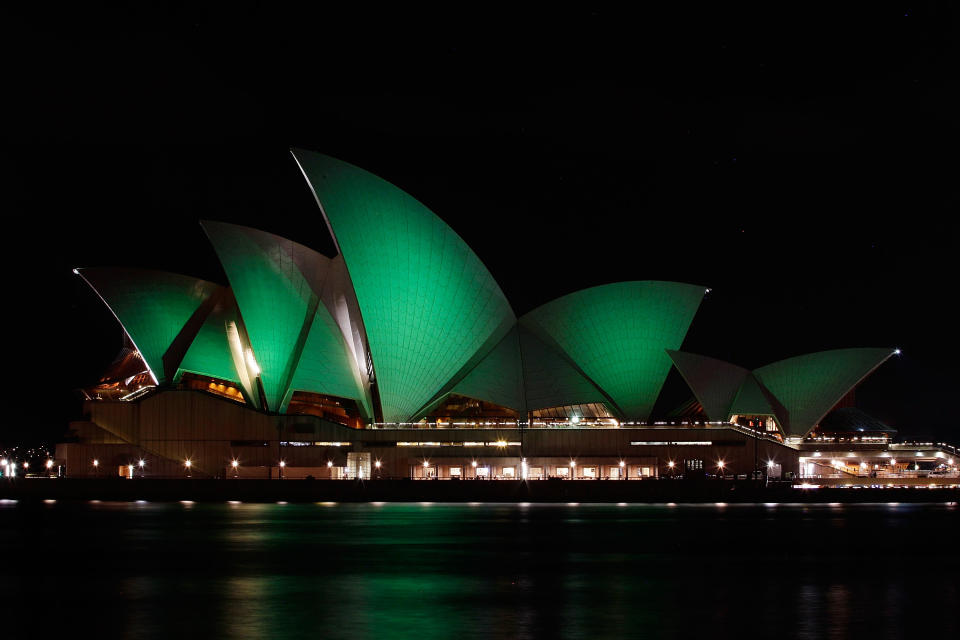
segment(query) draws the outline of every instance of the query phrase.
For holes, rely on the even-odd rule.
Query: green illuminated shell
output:
[[[743,383],[750,373],[747,369],[713,358],[680,351],[668,350],[667,353],[703,408],[704,412],[710,420],[721,421],[727,420],[731,413],[731,407]]]
[[[177,379],[184,372],[209,376],[237,383],[241,381],[236,371],[227,336],[229,324],[238,322],[238,313],[233,296],[228,293],[223,300],[217,302],[193,340],[180,364]]]
[[[115,315],[140,353],[158,384],[166,381],[164,355],[195,313],[220,287],[216,284],[188,276],[152,270],[129,268],[89,268],[79,270],[80,275],[94,289]]]
[[[554,345],[615,404],[611,408],[621,419],[644,420],[648,418],[671,365],[666,349],[679,349],[705,291],[702,286],[658,281],[635,281],[616,283],[578,291],[543,305],[521,318],[521,325],[534,333],[547,344]]]
[[[787,412],[781,425],[789,436],[803,436],[808,432],[852,389],[896,352],[890,348],[851,348],[818,352],[787,359],[756,369],[753,373],[762,384],[774,394]]]
[[[293,153],[315,195],[349,271],[367,335],[385,422],[408,421],[444,387],[492,337],[505,334],[516,319],[497,282],[465,242],[446,224],[417,200],[389,183],[357,167],[320,154],[297,150]]]
[[[294,390],[310,391],[358,400],[361,405],[365,404],[364,395],[349,359],[343,336],[319,298],[332,261],[316,252],[293,241],[254,229],[220,222],[205,221],[203,225],[219,257],[230,282],[250,341],[269,410],[283,411]]]

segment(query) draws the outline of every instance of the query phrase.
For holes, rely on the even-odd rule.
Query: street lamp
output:
[[[190,459],[186,459],[184,463],[185,468],[187,473],[187,477],[191,477],[190,471],[192,466],[192,462]]]
[[[138,465],[140,469],[141,473],[141,477],[143,478],[144,476],[145,460],[141,458],[138,462]]]
[[[718,470],[719,470],[721,479],[725,478],[724,477],[725,463],[723,460],[719,460],[717,464]]]
[[[625,461],[621,460],[619,461],[620,475],[620,479],[625,479]]]
[[[239,465],[238,460],[234,459],[231,462],[231,466],[234,472],[234,476],[237,477],[238,475],[238,467]]]

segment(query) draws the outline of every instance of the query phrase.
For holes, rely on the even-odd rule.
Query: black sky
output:
[[[196,8],[78,9],[73,15],[17,14],[2,20],[5,59],[14,62],[5,83],[6,305],[14,360],[8,357],[8,402],[21,408],[16,420],[5,421],[0,440],[57,436],[81,408],[70,390],[92,382],[121,346],[117,322],[71,270],[74,266],[130,265],[172,270],[226,283],[197,220],[208,217],[255,226],[330,252],[326,228],[288,150],[292,146],[321,151],[373,171],[421,200],[460,233],[496,276],[518,314],[575,289],[619,280],[663,278],[711,286],[683,348],[752,367],[809,351],[850,346],[897,346],[905,352],[861,386],[859,405],[909,436],[957,440],[951,404],[957,389],[954,295],[958,241],[956,16],[949,3],[884,6],[842,16],[829,6],[806,5],[782,13],[661,11],[642,14],[574,9],[561,14],[489,13],[279,14],[258,4]]]

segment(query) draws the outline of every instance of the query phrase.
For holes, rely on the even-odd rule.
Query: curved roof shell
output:
[[[735,415],[767,415],[775,417],[785,436],[804,437],[847,393],[897,351],[887,348],[850,348],[818,352],[785,359],[751,371],[717,359],[676,351],[667,352],[711,420],[726,420]]]
[[[675,350],[667,350],[667,353],[696,397],[708,418],[715,421],[727,420],[731,413],[731,408],[743,383],[750,374],[749,370],[727,362],[713,358]]]
[[[752,374],[782,403],[785,413],[780,424],[789,436],[802,436],[809,432],[847,393],[884,362],[894,354],[895,350],[888,348],[848,348],[811,353],[779,361],[755,370]]]
[[[489,341],[498,341],[508,332],[516,319],[506,298],[485,266],[458,234],[419,201],[388,182],[350,164],[316,153],[298,150],[292,151],[316,198],[346,264],[359,306],[368,339],[384,421],[405,422],[438,393]]]
[[[282,412],[296,389],[354,399],[370,415],[369,406],[347,344],[341,330],[321,301],[322,290],[332,270],[332,260],[296,242],[259,230],[221,222],[204,221],[203,225],[222,263],[237,301],[254,357],[258,366],[268,409]]]
[[[187,276],[154,270],[131,268],[85,268],[77,271],[101,298],[118,320],[146,363],[155,381],[159,384],[172,379],[181,358],[171,366],[168,351],[182,333],[191,333],[187,342],[188,346],[199,324],[191,332],[190,321],[195,315],[205,317],[203,307],[221,287],[213,283]]]
[[[670,368],[671,361],[665,349],[679,349],[705,292],[704,286],[658,281],[633,281],[609,284],[575,292],[545,304],[522,317],[519,323],[547,344],[554,346],[572,362],[613,404],[611,408],[621,419],[644,420],[648,418]]]

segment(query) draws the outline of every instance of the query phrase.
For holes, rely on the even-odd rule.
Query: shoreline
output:
[[[236,501],[256,503],[281,502],[427,502],[559,503],[572,502],[597,503],[853,503],[884,502],[917,503],[956,502],[960,497],[960,490],[954,487],[862,488],[840,487],[801,488],[786,482],[760,487],[748,481],[682,480],[645,482],[633,481],[418,481],[383,479],[362,481],[352,480],[168,479],[66,479],[28,478],[0,482],[0,499],[21,501],[80,500],[173,502],[178,501],[211,502]]]

